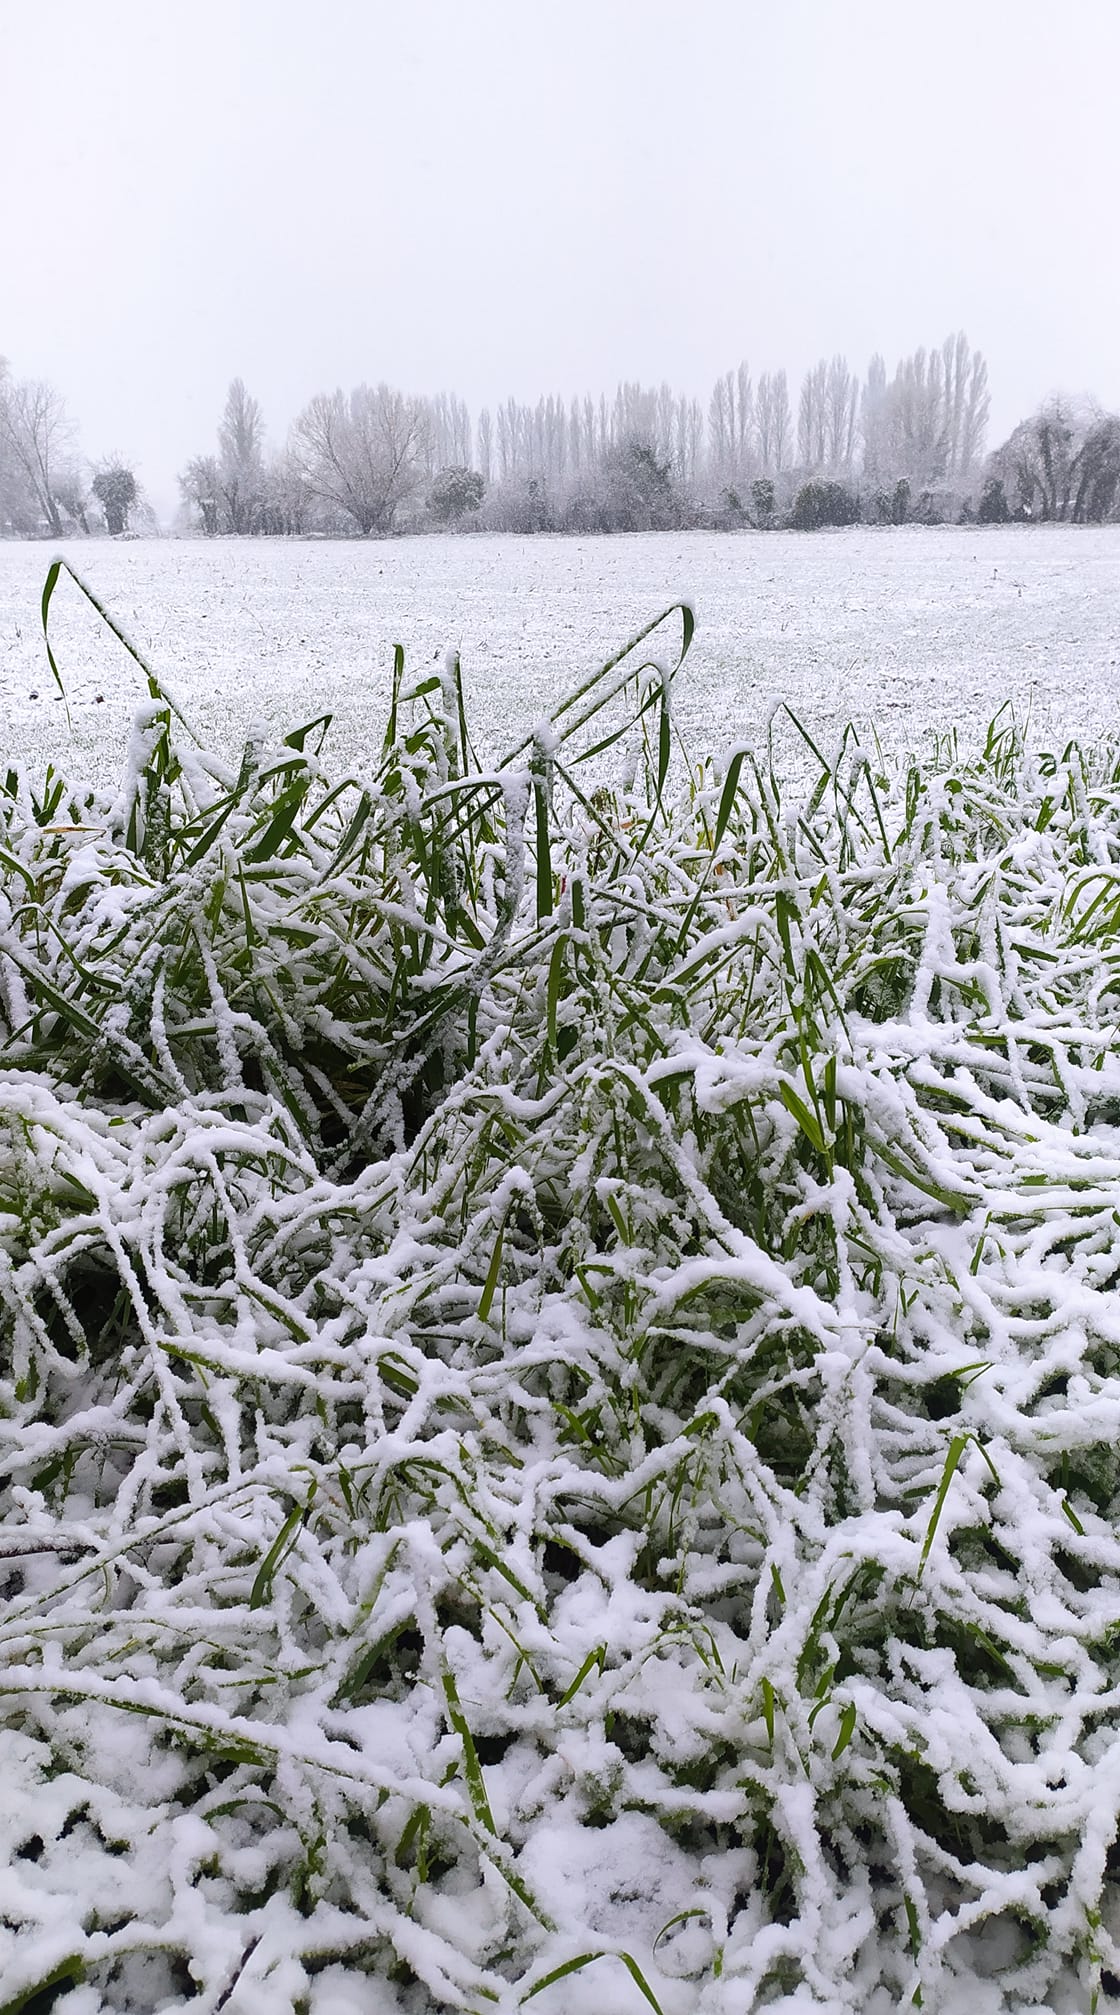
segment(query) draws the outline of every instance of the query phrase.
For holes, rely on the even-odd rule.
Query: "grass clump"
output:
[[[851,733],[827,761],[791,721],[807,782],[792,792],[775,746],[695,765],[675,742],[670,693],[693,626],[684,608],[651,625],[499,765],[478,763],[456,661],[412,684],[397,653],[385,746],[366,774],[330,775],[319,721],[276,746],[254,735],[235,773],[195,744],[154,676],[115,798],[11,774],[0,798],[0,1574],[0,1739],[10,1786],[1,1974],[18,1996],[96,2007],[327,2008],[336,1983],[375,1975],[380,2008],[599,2010],[605,1992],[665,2010],[936,2003],[980,1971],[1009,2011],[1077,1979],[1091,1998],[1115,1974],[1113,1707],[1120,1669],[1117,957],[1120,749],[1034,753],[1001,721],[978,752],[893,770]],[[630,750],[630,781],[602,782],[606,758]]]

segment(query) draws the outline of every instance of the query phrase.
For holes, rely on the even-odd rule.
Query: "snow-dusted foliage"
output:
[[[1120,1211],[1117,926],[1120,909],[1120,750],[1102,745],[1041,756],[997,723],[981,753],[887,769],[851,738],[794,802],[765,754],[691,766],[675,757],[670,668],[642,666],[642,637],[493,771],[474,763],[455,660],[408,689],[399,657],[385,753],[369,774],[330,779],[317,724],[276,748],[252,739],[236,776],[191,744],[155,682],[115,799],[12,775],[0,800],[0,1456],[3,1462],[0,1981],[12,2009],[55,1980],[57,2010],[355,2011],[691,2011],[1083,2008],[1120,1967],[1114,1848],[1120,1811]],[[585,787],[580,760],[623,731],[640,743],[630,787]]]

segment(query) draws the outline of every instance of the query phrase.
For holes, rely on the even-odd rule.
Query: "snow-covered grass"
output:
[[[971,752],[944,742],[905,764],[852,737],[828,760],[800,739],[812,781],[794,796],[766,745],[698,764],[680,758],[670,705],[692,625],[678,607],[496,764],[474,758],[455,656],[410,680],[398,658],[381,754],[336,771],[321,727],[251,739],[234,767],[194,743],[154,680],[113,793],[23,770],[0,792],[0,1454],[3,1466],[0,2005],[81,2015],[122,2009],[390,2015],[539,2008],[541,2015],[748,2015],[751,2010],[1086,2010],[1120,1992],[1116,1843],[1120,1800],[1120,966],[1120,744],[1101,739],[1040,754],[1003,714]],[[634,754],[627,787],[584,787],[611,735]]]

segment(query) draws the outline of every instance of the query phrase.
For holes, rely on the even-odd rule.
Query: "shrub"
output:
[[[982,524],[1004,524],[1009,522],[1011,514],[1005,491],[1003,480],[997,477],[992,477],[985,482],[977,509],[977,521]]]
[[[435,478],[428,493],[427,508],[432,518],[439,524],[458,524],[469,515],[476,514],[481,507],[485,491],[484,479],[479,472],[462,466],[450,466],[440,471]]]
[[[792,529],[811,530],[832,526],[846,526],[859,522],[859,499],[838,482],[813,480],[803,485],[797,494],[790,514],[789,523]]]
[[[127,531],[129,512],[137,502],[138,488],[133,471],[118,461],[111,461],[97,468],[90,487],[104,508],[107,529],[110,535],[121,535]]]
[[[776,491],[774,481],[768,477],[758,477],[751,482],[751,495],[755,526],[760,529],[770,529],[774,526],[776,510]]]

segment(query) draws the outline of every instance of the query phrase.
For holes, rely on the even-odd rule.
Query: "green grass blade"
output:
[[[488,1320],[495,1296],[501,1269],[505,1224],[504,1219],[498,1228],[487,1273],[478,1307],[478,1318],[482,1323]]]
[[[927,1562],[953,1477],[971,1438],[969,1433],[952,1437],[943,1468],[939,1485],[920,1556],[918,1574],[920,1578]]]
[[[536,912],[539,922],[553,913],[553,876],[551,854],[547,789],[544,778],[538,776],[533,779],[536,825]]]
[[[449,1719],[462,1744],[464,1771],[471,1803],[477,1819],[491,1835],[497,1836],[497,1829],[489,1801],[473,1735],[461,1706],[454,1677],[449,1669],[444,1668],[443,1683]]]
[[[295,1544],[299,1531],[310,1515],[316,1492],[314,1482],[306,1502],[293,1507],[263,1559],[253,1582],[249,1600],[249,1609],[259,1609],[271,1601],[276,1571]]]

